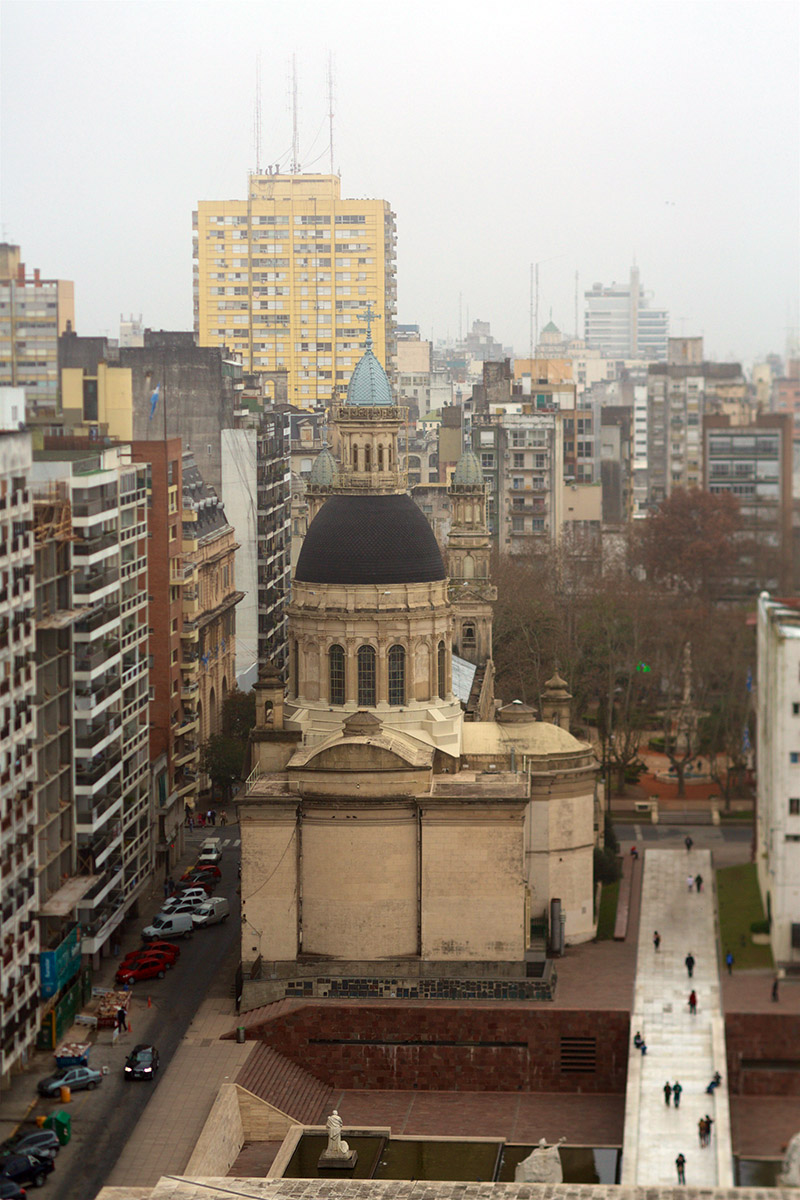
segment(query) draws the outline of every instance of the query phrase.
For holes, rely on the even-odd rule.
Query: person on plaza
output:
[[[679,1184],[685,1184],[685,1165],[686,1161],[683,1154],[680,1152],[675,1161],[677,1172],[677,1180]]]
[[[706,1114],[704,1118],[705,1130],[705,1145],[709,1145],[712,1131],[713,1121],[709,1114]]]
[[[633,1041],[635,1048],[640,1049],[642,1044],[643,1040],[641,1033],[637,1030],[634,1036]]]
[[[119,1033],[127,1031],[128,1027],[127,1022],[127,1014],[124,1007],[120,1006],[118,1009],[116,1016],[116,1020],[117,1028]]]
[[[687,852],[691,851],[693,844],[693,839],[688,835],[684,838]]]
[[[725,955],[725,960],[729,975],[732,975],[732,967],[734,963],[734,957],[729,949]]]
[[[188,829],[191,833],[194,829],[194,820],[193,816],[190,812],[187,818]]]
[[[697,1005],[697,997],[696,993],[693,989],[690,993],[688,998],[688,1002],[689,1010],[691,1015],[696,1015]]]
[[[672,1088],[671,1084],[667,1081],[664,1086],[663,1089],[665,1100],[666,1105],[669,1106],[672,1092]]]
[[[695,960],[690,950],[685,959],[685,963],[687,970],[690,980],[693,976],[693,971],[695,964]]]
[[[693,892],[694,882],[694,877],[691,873],[687,877],[687,888],[689,892]]]
[[[707,1133],[705,1118],[701,1117],[698,1122],[698,1127],[699,1143],[701,1147],[705,1146]]]
[[[659,950],[661,939],[660,935],[658,931],[654,931],[653,936],[653,942],[655,951],[658,952]]]
[[[227,816],[226,812],[222,812],[220,818],[220,826],[227,826]]]
[[[677,1080],[673,1085],[672,1089],[673,1097],[673,1104],[676,1109],[680,1107],[680,1099],[683,1088]]]
[[[698,873],[695,877],[695,884],[697,893],[702,893],[702,888],[703,880],[702,876]]]
[[[779,980],[777,976],[773,982],[771,996],[772,1002],[779,1002]]]
[[[714,1090],[721,1084],[721,1076],[717,1070],[706,1089],[707,1094],[713,1094]]]
[[[635,844],[631,846],[630,855],[633,860],[638,860],[639,854],[637,846]]]
[[[643,1039],[639,1047],[642,1056],[646,1055],[647,1051],[647,1047],[646,1043]]]

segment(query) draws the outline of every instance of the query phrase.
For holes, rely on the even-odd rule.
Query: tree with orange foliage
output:
[[[658,584],[669,590],[709,601],[724,595],[733,575],[738,553],[737,537],[742,527],[738,499],[730,492],[712,493],[696,489],[677,489],[659,505],[658,509],[635,527],[632,554],[633,562],[644,569],[649,582]]]

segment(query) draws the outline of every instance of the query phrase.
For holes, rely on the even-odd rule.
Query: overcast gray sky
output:
[[[257,57],[261,62],[262,162],[289,163],[288,63],[296,52],[300,95],[300,156],[303,169],[329,169],[325,69],[331,51],[335,70],[335,160],[345,195],[390,199],[398,221],[398,319],[437,337],[458,333],[459,318],[490,320],[495,335],[524,355],[528,350],[530,262],[540,261],[540,316],[573,331],[576,270],[581,286],[626,280],[634,254],[654,304],[671,310],[673,333],[705,334],[707,357],[754,359],[786,347],[787,327],[797,327],[800,262],[798,34],[800,7],[796,2],[591,2],[547,1],[361,3],[314,0],[209,3],[5,0],[2,6],[2,236],[21,245],[27,267],[75,281],[78,331],[117,335],[120,312],[138,312],[154,328],[192,328],[191,213],[198,200],[245,197],[247,172],[255,165],[253,119]]]

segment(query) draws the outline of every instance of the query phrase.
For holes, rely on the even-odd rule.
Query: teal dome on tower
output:
[[[330,450],[326,447],[322,450],[314,461],[309,476],[309,485],[317,487],[331,487],[338,467],[336,461]]]
[[[346,404],[350,406],[369,407],[387,407],[395,405],[388,378],[384,369],[372,351],[372,337],[368,333],[365,352],[355,367],[348,386]]]
[[[478,458],[471,450],[467,450],[460,457],[456,466],[453,477],[453,486],[461,488],[484,488],[483,472]]]

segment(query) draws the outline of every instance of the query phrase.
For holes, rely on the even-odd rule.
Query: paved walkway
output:
[[[686,1160],[686,1183],[693,1187],[733,1186],[729,1106],[725,1075],[725,1044],[715,937],[715,904],[711,858],[708,850],[646,850],[642,888],[636,981],[631,1022],[632,1035],[640,1030],[648,1049],[643,1056],[631,1045],[626,1100],[622,1184],[646,1186],[676,1183],[676,1156],[682,1152]],[[683,1088],[679,1109],[665,1104],[663,1084],[678,1080]],[[700,1148],[697,1122],[708,1113],[714,1121],[711,1145]],[[687,875],[700,873],[705,881],[702,894],[687,890]],[[710,1096],[704,1090],[718,1068],[724,1083]],[[693,987],[698,997],[697,1015],[689,1014],[688,996]],[[684,960],[690,950],[696,961],[691,981]],[[652,941],[655,929],[661,934],[660,950],[656,952]]]

